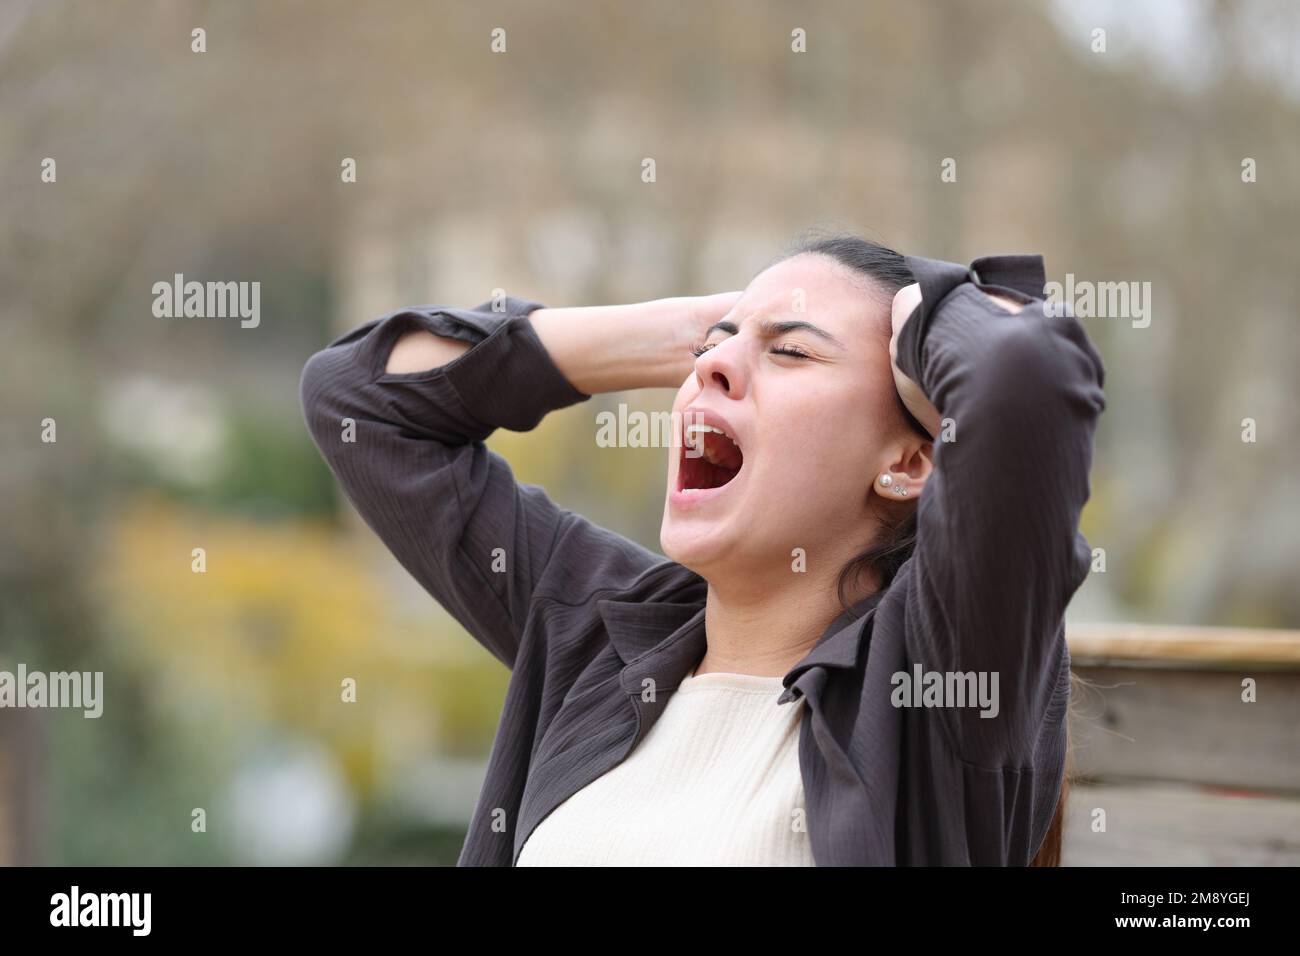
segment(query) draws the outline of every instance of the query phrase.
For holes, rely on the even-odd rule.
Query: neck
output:
[[[810,651],[827,628],[844,611],[838,597],[835,579],[826,580],[803,574],[789,574],[783,584],[748,581],[740,583],[709,581],[705,617],[707,641],[706,651],[695,673],[725,672],[765,676],[783,676]],[[861,600],[876,588],[872,580],[848,594],[851,603]]]

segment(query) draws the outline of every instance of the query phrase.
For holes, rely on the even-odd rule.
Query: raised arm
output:
[[[723,297],[680,297],[630,305],[551,310],[529,300],[505,297],[466,309],[432,306],[402,310],[359,326],[310,358],[302,372],[301,393],[305,416],[315,443],[356,509],[411,575],[496,657],[513,667],[533,596],[551,574],[568,592],[624,585],[664,558],[555,504],[540,487],[517,483],[507,462],[482,443],[496,428],[529,431],[550,411],[584,401],[594,392],[681,383],[691,367],[687,343],[712,321]]]
[[[934,260],[908,258],[919,285],[901,291],[896,305],[895,376],[905,403],[917,418],[936,433],[932,470],[918,501],[918,538],[906,615],[909,654],[928,671],[998,673],[998,716],[982,718],[977,707],[944,713],[961,758],[985,767],[1029,766],[1041,722],[1063,717],[1062,675],[1069,662],[1062,623],[1067,603],[1088,572],[1091,553],[1077,526],[1088,495],[1095,425],[1104,406],[1102,362],[1078,319],[1045,317],[1041,301],[1044,279],[1041,258],[1031,255],[980,258],[968,268]]]

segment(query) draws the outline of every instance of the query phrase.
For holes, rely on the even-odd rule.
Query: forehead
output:
[[[773,265],[753,279],[737,303],[734,315],[742,319],[750,314],[784,316],[802,311],[813,321],[837,335],[861,329],[880,313],[888,316],[888,299],[866,276],[861,276],[827,256],[815,254],[801,254]]]

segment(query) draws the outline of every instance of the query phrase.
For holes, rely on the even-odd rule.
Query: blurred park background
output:
[[[1086,688],[1075,734],[1086,779],[1071,803],[1066,863],[1300,861],[1300,711],[1294,633],[1300,626],[1300,334],[1300,8],[1291,2],[855,2],[309,2],[294,0],[7,0],[0,8],[0,423],[0,669],[104,671],[106,707],[97,721],[73,711],[0,710],[0,864],[452,863],[458,852],[510,675],[408,579],[341,499],[303,426],[296,389],[304,360],[340,332],[406,304],[479,304],[497,288],[553,306],[619,302],[740,288],[799,231],[817,224],[858,231],[912,253],[964,262],[987,252],[1042,251],[1051,279],[1151,282],[1151,321],[1087,320],[1107,365],[1107,397],[1084,533],[1106,556],[1070,609]],[[668,394],[603,396],[553,416],[531,435],[497,434],[489,443],[560,502],[657,549],[665,452],[597,448],[595,414],[605,407],[668,408]],[[261,282],[261,323],[154,317],[152,283],[186,279]],[[1242,676],[1259,677],[1260,702],[1240,703]],[[340,704],[340,677],[358,680],[358,703]],[[1108,832],[1092,828],[1096,806],[1111,807]],[[207,573],[191,573],[192,548],[206,549]],[[192,809],[207,810],[207,833],[192,832]],[[57,422],[57,442],[41,442],[42,420]],[[206,53],[192,51],[194,28],[206,30]],[[956,160],[956,182],[941,180],[943,160]]]

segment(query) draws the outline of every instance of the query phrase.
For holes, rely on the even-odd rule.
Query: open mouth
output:
[[[720,488],[734,479],[743,465],[743,455],[739,446],[732,437],[716,426],[704,424],[689,424],[684,430],[684,442],[678,472],[678,486],[681,491],[696,491]]]

